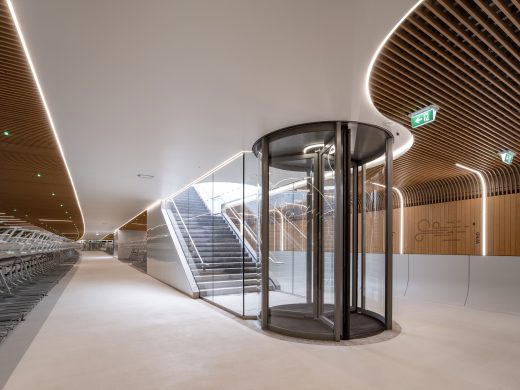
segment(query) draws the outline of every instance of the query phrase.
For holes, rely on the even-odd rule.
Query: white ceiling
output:
[[[269,132],[289,125],[311,121],[344,119],[358,120],[381,125],[385,120],[371,105],[365,91],[366,73],[373,55],[386,35],[417,0],[138,0],[12,0],[70,168],[86,222],[86,238],[112,231],[157,199],[165,197],[238,151],[249,150],[256,139]],[[404,142],[410,133],[400,127],[399,145]],[[153,180],[138,179],[138,173],[155,175]]]

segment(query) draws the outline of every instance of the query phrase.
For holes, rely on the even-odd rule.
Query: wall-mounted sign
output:
[[[439,109],[439,107],[435,105],[431,105],[409,115],[411,122],[412,128],[416,128],[432,122],[435,120],[436,114]]]
[[[512,165],[514,156],[516,155],[516,153],[510,150],[505,150],[498,153],[500,156],[503,162],[508,165]]]

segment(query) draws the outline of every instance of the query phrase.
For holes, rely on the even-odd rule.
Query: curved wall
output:
[[[409,255],[409,276],[408,287],[406,295],[424,300],[457,305],[464,305],[466,298],[468,283],[468,278],[469,256],[449,256],[415,255]]]
[[[176,235],[173,230],[167,211],[163,209],[162,204],[158,204],[148,210],[147,253],[147,273],[153,277],[194,298],[198,298],[199,292],[192,273],[187,263]]]
[[[480,310],[491,311],[520,315],[520,257],[506,256],[454,256],[432,255],[394,255],[394,298],[405,297],[418,300],[467,307]]]
[[[470,263],[469,295],[466,306],[477,309],[502,312],[516,314],[520,314],[520,257],[500,256],[502,257],[492,256],[471,256]]]

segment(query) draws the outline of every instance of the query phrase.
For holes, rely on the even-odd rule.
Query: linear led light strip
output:
[[[118,230],[125,225],[130,222],[138,216],[145,210],[149,210],[159,204],[164,200],[173,198],[187,189],[198,182],[206,178],[218,170],[232,162],[241,156],[245,153],[251,153],[251,151],[240,151],[226,160],[216,166],[210,170],[183,187],[174,193],[170,195],[165,198],[157,200],[148,206],[126,222],[119,226],[116,230]]]
[[[193,185],[209,176],[221,168],[227,165],[243,155],[245,153],[252,153],[249,151],[240,151],[215,167],[201,176],[174,193],[166,198],[164,200],[175,197],[176,196],[192,186]]]
[[[381,51],[386,43],[397,29],[407,18],[424,0],[419,0],[399,21],[390,31],[383,40],[378,47],[373,56],[369,64],[366,75],[365,84],[365,90],[366,96],[369,102],[374,108],[377,111],[371,97],[370,92],[370,78],[372,70],[379,55]],[[399,157],[403,154],[410,149],[414,142],[413,134],[410,140],[404,145],[394,151],[393,159],[395,159]],[[380,162],[379,159],[376,160],[371,163],[377,163],[373,165],[376,165]]]
[[[204,174],[183,187],[169,196],[165,198],[157,200],[151,204],[114,230],[118,230],[141,214],[145,210],[149,210],[159,204],[164,200],[171,199],[212,174],[218,170],[229,164],[241,156],[245,153],[251,153],[251,151],[240,151],[226,160],[216,166]],[[273,194],[284,191],[290,188],[298,188],[308,184],[306,179],[270,191],[270,194]],[[410,148],[414,141],[412,136],[408,142],[400,148],[394,151],[394,159],[396,158]],[[367,167],[375,165],[374,163],[384,160],[384,155],[368,164]],[[329,172],[325,174],[325,179],[333,177],[333,173]],[[252,195],[242,199],[245,201],[250,198],[252,199],[257,195]],[[316,147],[318,145],[311,145],[312,147]],[[231,205],[234,203],[232,202],[227,205]]]
[[[405,144],[398,148],[393,151],[393,160],[395,160],[402,155],[412,147],[414,143],[414,137],[412,133],[411,136],[407,142]],[[384,162],[385,156],[383,153],[383,155],[376,159],[372,161],[367,163],[365,167],[370,168],[380,165]]]
[[[460,168],[468,171],[476,175],[479,179],[481,184],[482,200],[482,225],[481,229],[482,233],[482,256],[486,256],[487,250],[487,206],[487,186],[484,177],[481,172],[458,163],[457,162],[456,166]]]
[[[7,4],[18,34],[21,43],[31,70],[35,82],[46,112],[50,124],[58,146],[59,150],[67,171],[80,212],[83,226],[83,231],[85,234],[85,225],[84,216],[76,189],[61,144],[48,106],[39,81],[27,46],[11,0],[7,0]]]
[[[164,200],[171,199],[212,174],[237,159],[245,153],[251,153],[251,151],[240,151],[202,175],[180,189],[167,197],[162,199],[158,199],[114,230],[118,230],[141,214],[144,210],[149,210],[159,204]],[[274,194],[276,191],[281,192],[290,188],[298,188],[301,186],[307,185],[307,180],[302,180],[270,191],[270,194]],[[394,159],[398,157],[402,153],[410,148],[414,141],[412,136],[410,140],[404,145],[394,152]],[[325,179],[333,177],[333,173],[329,172],[325,174]],[[384,156],[373,161],[367,165],[367,167],[377,161],[383,160]],[[252,199],[257,195],[252,195],[242,199],[245,201],[250,198]],[[234,203],[232,202],[227,205],[231,205]],[[318,145],[312,145],[313,148]]]
[[[404,253],[404,198],[401,191],[393,186],[393,190],[397,193],[399,199],[400,217],[400,241],[399,245],[400,245],[399,253],[402,254]],[[371,184],[379,187],[386,188],[386,186],[378,183],[375,183],[371,182]]]
[[[371,104],[375,107],[370,95],[370,89],[369,84],[371,72],[380,53],[386,43],[397,29],[407,18],[424,0],[419,0],[399,21],[390,31],[379,45],[370,62],[367,71],[365,83],[365,90],[367,98]]]
[[[39,221],[48,222],[59,222],[72,223],[74,222],[70,220],[54,219],[39,219]]]
[[[161,202],[161,199],[159,199],[148,206],[144,209],[124,223],[114,230],[116,231],[120,229],[124,226],[126,225],[143,213],[146,209],[146,211],[154,207]]]

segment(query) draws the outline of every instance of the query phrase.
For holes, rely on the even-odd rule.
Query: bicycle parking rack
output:
[[[79,259],[78,244],[61,236],[33,227],[28,228],[12,227],[0,227],[0,343],[20,321],[24,320],[26,316],[32,309],[71,268],[75,262]]]

